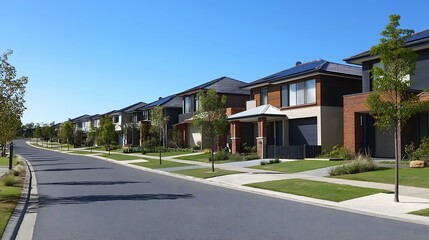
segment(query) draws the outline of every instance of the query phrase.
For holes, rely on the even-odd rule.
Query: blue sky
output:
[[[330,61],[343,63],[343,59],[369,49],[373,45],[377,44],[390,14],[401,14],[401,27],[413,29],[418,32],[429,28],[427,17],[428,1],[399,1],[385,0],[369,1],[285,1],[199,0],[155,1],[105,0],[101,1],[87,0],[59,1],[55,0],[16,0],[1,2],[2,18],[0,44],[0,53],[12,48],[15,52],[10,58],[11,63],[17,68],[18,76],[29,76],[26,97],[26,109],[22,122],[61,122],[85,114],[103,113],[142,101],[148,103],[222,76],[228,76],[242,81],[249,82],[290,67],[298,60],[304,62],[320,58]]]

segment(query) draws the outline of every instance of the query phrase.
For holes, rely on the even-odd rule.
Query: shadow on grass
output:
[[[125,181],[82,181],[80,182],[60,182],[42,183],[38,183],[38,185],[60,185],[79,186],[89,186],[94,185],[98,186],[111,185],[133,184],[138,183],[151,183],[149,182],[145,182]]]
[[[189,199],[195,197],[191,194],[134,194],[130,195],[89,195],[79,196],[63,197],[55,198],[44,195],[39,196],[39,207],[46,207],[56,205],[81,204],[84,204],[97,202],[118,201],[138,201],[161,200],[168,200]]]

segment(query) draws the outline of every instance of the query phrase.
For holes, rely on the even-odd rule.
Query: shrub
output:
[[[262,161],[260,163],[261,166],[268,164],[266,162]]]
[[[230,154],[229,159],[229,160],[234,161],[241,161],[243,160],[243,156],[239,154]]]
[[[22,172],[26,171],[25,170],[24,166],[20,165],[18,165],[14,167],[11,171],[14,176],[19,176]]]
[[[346,160],[350,160],[354,158],[355,157],[354,154],[343,146],[339,147],[338,145],[335,145],[330,152],[326,154],[327,153],[320,155],[323,157],[336,158],[340,158]]]
[[[214,154],[214,161],[224,160],[228,160],[230,155],[230,153],[228,152],[223,151],[219,151]],[[209,161],[212,161],[211,156],[210,154]]]
[[[196,151],[199,150],[200,150],[200,146],[196,145],[195,144],[192,148],[192,150]]]
[[[428,166],[429,162],[429,137],[425,137],[420,140],[420,144],[418,148],[416,150],[414,144],[415,143],[409,143],[411,144],[405,146],[405,150],[406,156],[409,160],[420,160],[424,161],[426,166]]]
[[[2,178],[2,181],[5,186],[13,186],[17,183],[18,179],[18,178],[13,175],[6,175],[6,176]]]
[[[246,155],[244,156],[244,160],[247,160],[245,161],[250,160],[258,159],[258,156],[255,154],[249,154],[251,155]]]
[[[350,163],[330,168],[329,171],[330,176],[336,176],[349,174],[353,174],[371,171],[372,171],[378,168],[368,155],[364,156],[360,155]]]
[[[280,159],[279,158],[275,158],[274,161],[274,163],[280,163]]]

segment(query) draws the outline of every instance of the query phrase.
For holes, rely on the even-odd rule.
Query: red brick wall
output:
[[[368,108],[366,106],[365,102],[368,96],[368,93],[363,93],[361,94],[356,94],[352,95],[344,96],[344,146],[351,151],[355,152],[359,152],[361,130],[360,129],[360,119],[358,113],[363,112],[368,112]]]

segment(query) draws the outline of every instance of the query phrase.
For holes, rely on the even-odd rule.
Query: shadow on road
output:
[[[39,207],[46,207],[54,205],[71,204],[83,204],[96,202],[117,201],[138,201],[161,200],[170,200],[185,199],[189,199],[195,197],[191,194],[135,194],[131,195],[94,195],[78,196],[66,197],[52,198],[48,196],[44,195],[39,196]]]
[[[111,168],[99,167],[96,167],[92,168],[56,168],[52,169],[36,170],[36,172],[46,171],[48,172],[63,171],[73,171],[88,170],[92,170],[109,169],[113,169]]]
[[[40,185],[60,185],[79,186],[100,185],[102,186],[105,185],[114,185],[127,184],[146,183],[151,183],[149,182],[144,182],[126,181],[82,181],[80,182],[60,182],[42,183],[37,184]]]

